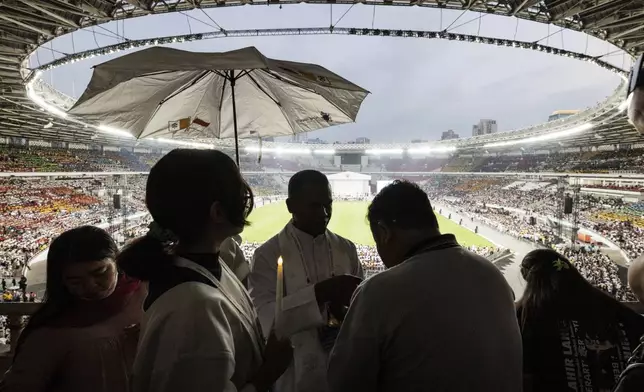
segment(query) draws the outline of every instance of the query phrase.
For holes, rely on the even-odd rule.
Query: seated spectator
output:
[[[138,338],[138,330],[132,327],[141,321],[142,305],[146,292],[143,284],[119,274],[115,261],[117,246],[107,232],[92,226],[84,226],[62,233],[51,245],[47,259],[47,286],[46,299],[39,311],[33,315],[19,338],[13,363],[0,385],[0,392],[41,392],[54,391],[77,392],[124,392],[129,390],[130,374]]]
[[[541,249],[530,252],[522,261],[521,272],[527,284],[523,297],[517,304],[517,315],[522,334],[524,353],[524,392],[545,392],[574,390],[581,391],[610,391],[615,384],[620,373],[625,367],[631,353],[638,345],[640,336],[644,333],[644,318],[586,281],[575,267],[562,255],[551,249]]]

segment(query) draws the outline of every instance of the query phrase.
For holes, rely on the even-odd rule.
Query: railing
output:
[[[25,316],[29,316],[33,314],[39,309],[41,305],[40,303],[21,302],[4,302],[0,304],[0,315],[4,315],[7,316],[7,327],[9,330],[10,337],[9,344],[10,350],[0,353],[0,374],[3,374],[10,367],[11,363],[18,339],[25,325]]]

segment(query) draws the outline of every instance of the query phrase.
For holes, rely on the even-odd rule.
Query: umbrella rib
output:
[[[198,103],[195,107],[195,109],[191,118],[191,119],[194,124],[194,121],[197,117],[197,113],[208,91],[208,89],[206,88],[200,99]],[[188,131],[190,128],[189,126]],[[205,127],[204,130],[206,129]]]
[[[302,85],[273,73],[262,69],[265,72],[270,76],[278,80],[307,91],[317,95],[322,97],[322,95],[312,89],[306,87]],[[348,117],[351,118],[351,115],[339,107],[334,103],[327,99],[323,97],[326,101],[332,105],[341,112]]]
[[[192,81],[188,83],[171,95],[165,98],[159,102],[154,111],[150,116],[147,121],[144,128],[148,126],[150,122],[158,112],[163,104],[195,84],[200,80],[207,75],[211,71],[206,71],[201,74]],[[160,132],[161,131],[156,131],[145,136],[149,137]]]
[[[221,113],[223,102],[225,92],[226,84],[228,81],[228,77],[225,76],[218,72],[214,72],[224,77],[224,80],[221,93],[221,97],[220,97],[218,110],[219,114],[219,136],[221,139],[222,127],[222,117]]]
[[[284,107],[277,101],[266,91],[259,84],[250,74],[251,73],[247,73],[247,76],[254,82],[258,89],[262,92],[274,102],[284,117],[289,126],[293,132],[294,136],[297,133],[293,130],[295,129],[289,117],[284,111]]]
[[[281,108],[282,105],[275,99],[261,86],[259,84],[253,76],[249,73],[246,74],[256,86],[259,90],[272,100],[277,106]]]
[[[207,70],[202,73],[189,83],[188,83],[170,95],[159,102],[158,107],[159,107],[169,100],[173,98],[181,93],[185,91],[189,88],[193,86],[197,83],[202,79],[208,75],[211,71]]]

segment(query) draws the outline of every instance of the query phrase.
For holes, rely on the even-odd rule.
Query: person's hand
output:
[[[362,279],[358,277],[350,275],[339,275],[320,282],[315,285],[315,292],[318,302],[322,304],[325,303],[330,302],[332,307],[336,308],[345,306],[348,307],[354,292],[358,286],[362,281]]]
[[[293,349],[289,339],[278,339],[275,334],[274,330],[272,330],[264,351],[264,362],[256,375],[251,382],[259,392],[267,391],[279,378],[286,370],[290,365],[293,359]]]

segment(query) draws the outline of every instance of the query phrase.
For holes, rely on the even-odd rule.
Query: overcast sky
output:
[[[552,112],[559,109],[584,109],[609,96],[621,80],[614,74],[588,63],[532,51],[480,44],[431,39],[337,36],[324,35],[217,39],[186,43],[176,47],[187,50],[214,52],[254,45],[268,57],[320,64],[372,92],[363,103],[357,122],[311,133],[308,137],[318,137],[331,141],[347,141],[363,136],[379,142],[405,142],[414,139],[438,139],[444,130],[453,129],[462,136],[470,136],[472,125],[482,118],[496,119],[501,130],[512,130],[545,121]],[[368,27],[419,30],[439,30],[447,28],[461,13],[453,11],[402,7],[376,7],[367,6],[356,5],[337,23],[349,6],[297,5],[280,7],[271,5],[210,9],[205,12],[227,30],[240,29],[302,27],[328,27],[331,19],[340,27]],[[103,26],[130,39],[213,31],[211,27],[185,15],[185,14],[154,15]],[[560,28],[512,18],[485,15],[480,20],[480,35],[537,41]],[[92,65],[108,60],[109,55],[61,67],[43,77],[64,93],[78,97],[89,81]],[[71,53],[116,43],[107,31],[95,28],[96,35],[87,29],[59,38],[52,43],[54,50]],[[566,31],[539,42],[592,55],[601,55],[615,50],[607,44],[572,31]],[[52,61],[52,50],[42,49],[32,59],[32,65]],[[475,35],[479,29],[478,20],[451,31]],[[604,58],[621,67],[631,65],[621,54]],[[200,9],[186,13],[191,17],[213,24]],[[452,27],[478,17],[478,13],[464,13]]]

